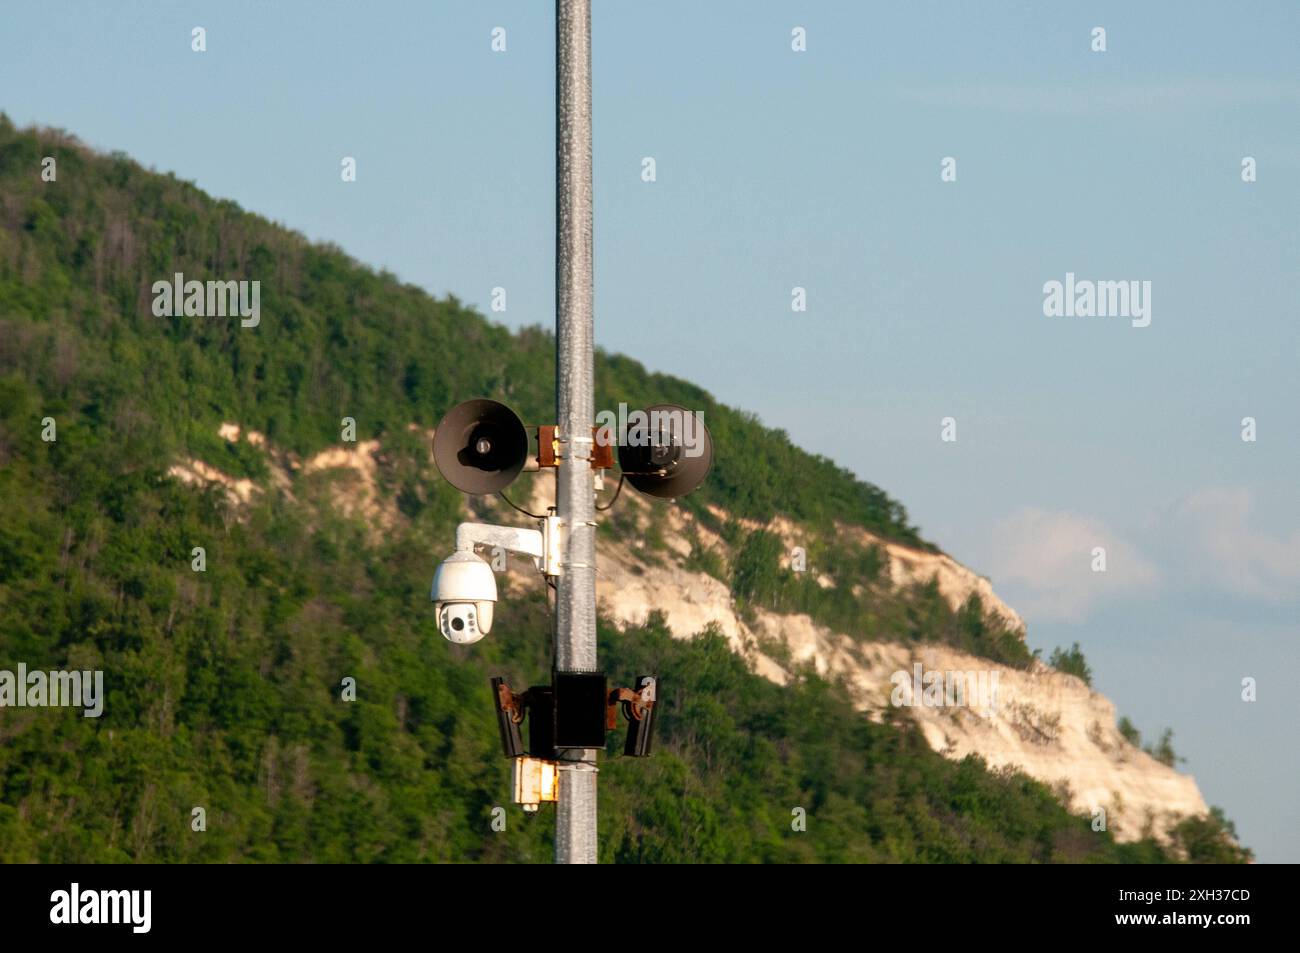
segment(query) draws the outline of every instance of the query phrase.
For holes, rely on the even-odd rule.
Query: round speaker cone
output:
[[[475,399],[458,404],[447,413],[437,426],[434,437],[434,458],[439,471],[445,479],[459,490],[475,495],[495,493],[510,485],[519,474],[527,460],[529,443],[527,432],[517,415],[505,405],[489,399]]]
[[[689,494],[702,483],[711,467],[712,453],[711,437],[701,418],[678,405],[662,404],[648,407],[636,426],[630,427],[618,451],[619,463],[627,481],[639,491],[658,498],[673,499]]]

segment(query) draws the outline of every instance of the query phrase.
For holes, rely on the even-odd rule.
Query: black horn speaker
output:
[[[436,466],[444,478],[459,490],[475,496],[499,492],[512,483],[523,469],[528,457],[529,443],[527,431],[518,416],[507,406],[489,399],[475,399],[458,404],[447,413],[437,426],[434,437],[434,455]]]
[[[703,482],[711,466],[712,456],[711,437],[700,414],[695,414],[677,405],[660,404],[629,415],[627,430],[618,447],[619,464],[627,481],[639,491],[658,498],[675,499],[689,494]]]

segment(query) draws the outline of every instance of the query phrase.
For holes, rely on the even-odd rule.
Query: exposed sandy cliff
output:
[[[815,623],[808,615],[784,615],[759,610],[749,625],[736,612],[728,586],[707,574],[690,571],[671,558],[662,565],[645,565],[626,544],[605,544],[600,551],[598,597],[603,611],[622,622],[643,622],[652,609],[663,611],[674,634],[686,638],[712,625],[727,637],[736,651],[751,660],[756,672],[780,684],[789,676],[788,667],[811,665],[821,674],[844,678],[859,707],[877,717],[889,705],[894,672],[912,673],[918,661],[926,672],[998,672],[996,704],[988,713],[972,707],[905,706],[935,750],[955,759],[978,753],[994,768],[1015,767],[1053,787],[1076,812],[1091,814],[1103,808],[1107,826],[1121,840],[1137,840],[1148,826],[1159,835],[1180,817],[1205,814],[1208,808],[1192,777],[1173,770],[1125,740],[1117,731],[1115,704],[1077,678],[1038,664],[1031,672],[1007,668],[942,645],[913,646],[889,642],[860,642]],[[889,574],[894,586],[936,579],[941,593],[956,608],[974,591],[980,595],[986,610],[1024,630],[1020,617],[994,594],[989,581],[946,556],[881,542],[889,558]],[[793,526],[778,523],[774,528],[793,545],[799,539]]]
[[[926,672],[997,672],[997,696],[991,708],[904,705],[934,750],[955,759],[978,753],[993,768],[1014,767],[1052,786],[1077,813],[1106,812],[1106,825],[1121,840],[1137,840],[1148,828],[1160,836],[1178,817],[1204,814],[1208,809],[1192,777],[1175,771],[1126,741],[1117,731],[1115,705],[1079,680],[1040,664],[1028,671],[1014,670],[945,646],[861,641],[819,625],[808,616],[754,610],[742,620],[727,585],[712,576],[685,568],[691,532],[707,546],[726,549],[721,539],[674,508],[668,517],[667,550],[648,562],[638,557],[643,541],[601,541],[597,595],[603,612],[621,623],[640,623],[654,610],[663,612],[674,635],[687,639],[712,626],[764,677],[783,684],[796,668],[811,666],[820,674],[842,680],[858,707],[878,719],[890,704],[895,672],[911,673],[918,662]],[[274,482],[290,494],[294,481],[334,471],[349,484],[335,496],[340,508],[364,517],[378,531],[398,520],[393,504],[377,492],[376,465],[383,460],[377,441],[324,452],[305,462],[272,453]],[[986,612],[1023,631],[1021,617],[995,595],[989,581],[946,556],[887,542],[855,529],[856,541],[877,544],[887,556],[889,580],[896,587],[933,580],[948,603],[957,608],[974,592],[980,596]],[[247,503],[261,488],[245,480],[233,480],[201,461],[189,460],[172,467],[172,474],[189,483],[222,485],[233,505]],[[549,473],[532,476],[530,507],[541,512],[553,491]],[[539,585],[536,573],[512,558],[508,588]],[[779,519],[767,528],[781,536],[789,549],[804,542],[799,527]],[[645,517],[649,503],[632,492],[618,502]],[[227,423],[220,432],[228,440],[240,440],[240,427]],[[244,438],[262,448],[266,442],[251,431]],[[502,512],[502,520],[516,523],[520,517]]]

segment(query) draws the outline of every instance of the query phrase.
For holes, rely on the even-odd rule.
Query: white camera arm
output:
[[[536,567],[547,576],[557,576],[561,575],[560,540],[561,519],[554,515],[550,515],[538,521],[543,529],[537,530],[478,523],[461,523],[456,530],[456,551],[472,552],[476,545],[501,548],[514,553],[531,557]]]

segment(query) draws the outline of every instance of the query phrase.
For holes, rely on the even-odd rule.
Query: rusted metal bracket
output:
[[[538,458],[538,468],[559,467],[560,443],[557,437],[558,426],[552,425],[539,425],[537,429],[538,433]],[[593,442],[591,460],[591,468],[597,470],[611,469],[614,465],[614,449],[612,433],[608,427],[602,428],[592,427]]]
[[[559,463],[559,443],[556,437],[558,427],[554,425],[538,425],[538,462],[539,468],[558,467]]]
[[[525,717],[525,712],[528,702],[528,691],[517,695],[513,693],[507,684],[501,682],[497,687],[499,705],[502,710],[510,713],[511,720],[516,724],[521,724]]]
[[[593,441],[591,464],[592,469],[602,470],[614,468],[614,438],[612,430],[607,426],[605,427],[592,427]]]
[[[653,697],[647,699],[642,693],[628,688],[618,688],[610,691],[607,704],[606,723],[607,729],[612,730],[617,729],[617,708],[622,707],[624,715],[629,721],[640,721],[647,716],[656,703]]]

